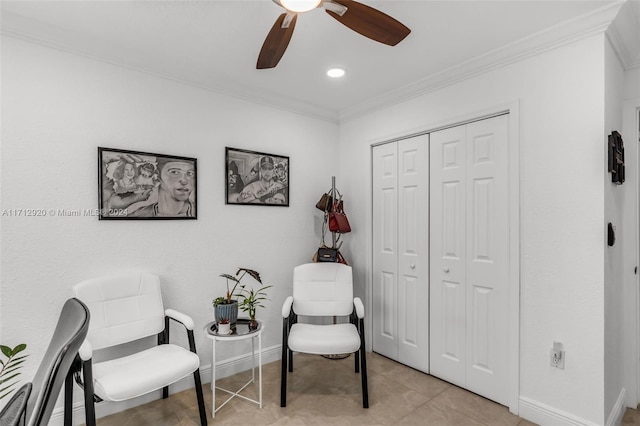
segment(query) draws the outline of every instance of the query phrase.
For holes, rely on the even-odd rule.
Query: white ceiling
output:
[[[566,37],[562,30],[605,10],[614,9],[621,3],[615,0],[577,0],[467,1],[395,0],[361,1],[396,18],[412,30],[411,34],[397,46],[391,47],[369,40],[345,27],[320,9],[299,15],[294,34],[287,51],[277,67],[269,70],[255,70],[256,60],[266,34],[283,10],[270,0],[227,0],[59,1],[1,1],[3,33],[219,91],[290,107],[303,106],[307,111],[326,118],[335,119],[374,100],[412,89],[415,85],[475,62],[487,66],[489,61],[504,60],[499,53],[516,54],[518,49],[532,49],[531,39],[540,38],[545,44],[553,41],[538,36],[555,32],[560,37]],[[334,65],[346,68],[347,76],[336,81],[326,77],[325,71]]]

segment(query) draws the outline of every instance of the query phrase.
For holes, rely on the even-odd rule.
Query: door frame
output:
[[[492,106],[485,109],[431,123],[370,142],[369,181],[369,210],[366,218],[369,234],[366,240],[369,266],[367,276],[366,306],[368,311],[372,313],[373,303],[372,297],[373,285],[373,184],[372,180],[373,170],[373,147],[379,145],[397,141],[506,114],[509,115],[508,143],[509,149],[508,157],[509,201],[509,279],[509,325],[508,361],[509,411],[515,415],[519,414],[520,362],[520,288],[521,276],[520,267],[521,215],[520,166],[521,162],[520,151],[520,114],[519,99],[511,102]],[[373,322],[370,318],[367,324],[369,335],[373,336]],[[369,340],[366,350],[372,350],[372,344]]]
[[[629,151],[627,170],[630,178],[626,181],[630,184],[625,190],[626,194],[632,201],[623,211],[623,222],[625,229],[631,229],[636,238],[632,241],[625,240],[624,251],[633,253],[632,257],[628,257],[635,265],[624,264],[625,271],[624,278],[624,336],[623,340],[624,380],[623,384],[626,392],[626,406],[635,409],[640,402],[640,286],[640,269],[637,274],[632,273],[634,266],[640,267],[640,240],[638,234],[640,227],[640,152],[638,140],[640,136],[640,98],[624,101],[622,128],[623,140],[628,141],[625,145],[625,151]]]

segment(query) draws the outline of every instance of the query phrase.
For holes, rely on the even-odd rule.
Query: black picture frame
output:
[[[225,147],[225,204],[232,205],[255,205],[285,207],[289,207],[290,167],[290,160],[288,156],[266,153],[235,148]]]
[[[102,147],[98,147],[98,180],[99,220],[172,220],[197,219],[197,159],[186,157]]]

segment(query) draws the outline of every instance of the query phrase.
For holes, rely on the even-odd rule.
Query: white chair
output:
[[[207,421],[199,370],[200,361],[196,351],[193,332],[194,322],[189,316],[171,309],[164,310],[161,294],[159,276],[147,273],[130,273],[122,275],[101,277],[81,282],[73,287],[74,296],[84,302],[91,312],[91,321],[87,337],[79,352],[82,363],[87,426],[95,425],[94,402],[107,401],[122,401],[137,397],[162,388],[163,399],[168,397],[168,386],[193,373],[201,425],[207,425]],[[125,357],[92,363],[93,352],[147,337],[157,335],[158,345]],[[186,328],[190,350],[169,343],[169,319],[181,323]]]
[[[364,321],[364,307],[360,299],[353,297],[352,267],[338,263],[311,263],[295,267],[293,275],[293,296],[289,296],[285,301],[282,308],[283,324],[283,333],[281,379],[281,407],[286,407],[287,371],[293,372],[293,352],[324,355],[355,353],[355,373],[361,372],[363,407],[368,408],[368,392],[366,368]],[[298,322],[298,315],[314,317],[349,317],[350,322],[321,325]]]

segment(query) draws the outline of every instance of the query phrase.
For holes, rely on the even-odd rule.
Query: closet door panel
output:
[[[508,173],[508,117],[507,115],[467,124],[467,145],[469,150],[467,171],[467,266],[467,347],[469,362],[467,373],[467,388],[497,402],[508,405],[507,385],[508,357],[508,272],[509,268]]]
[[[374,351],[395,360],[398,356],[398,321],[397,317],[398,257],[397,230],[398,225],[397,214],[398,209],[397,158],[397,144],[386,144],[374,147],[372,152],[373,170],[373,266],[373,289],[372,293],[373,309],[372,315],[373,323],[373,334],[372,339]]]
[[[373,349],[377,352],[424,372],[429,372],[428,346],[429,342],[428,325],[429,290],[428,275],[428,204],[429,200],[428,187],[429,170],[428,151],[428,134],[373,147],[373,305]]]
[[[457,127],[432,133],[430,139],[430,254],[430,373],[460,386],[465,384],[466,346],[466,325],[465,321],[466,293],[465,269],[466,249],[465,239],[466,231],[465,213],[466,181],[466,170],[465,127]]]
[[[399,286],[398,290],[399,298],[399,361],[414,368],[428,372],[428,299],[429,295],[428,270],[428,199],[428,186],[429,172],[428,151],[429,135],[424,135],[398,141],[398,186],[399,190],[398,211],[398,243],[399,253],[398,260]]]

